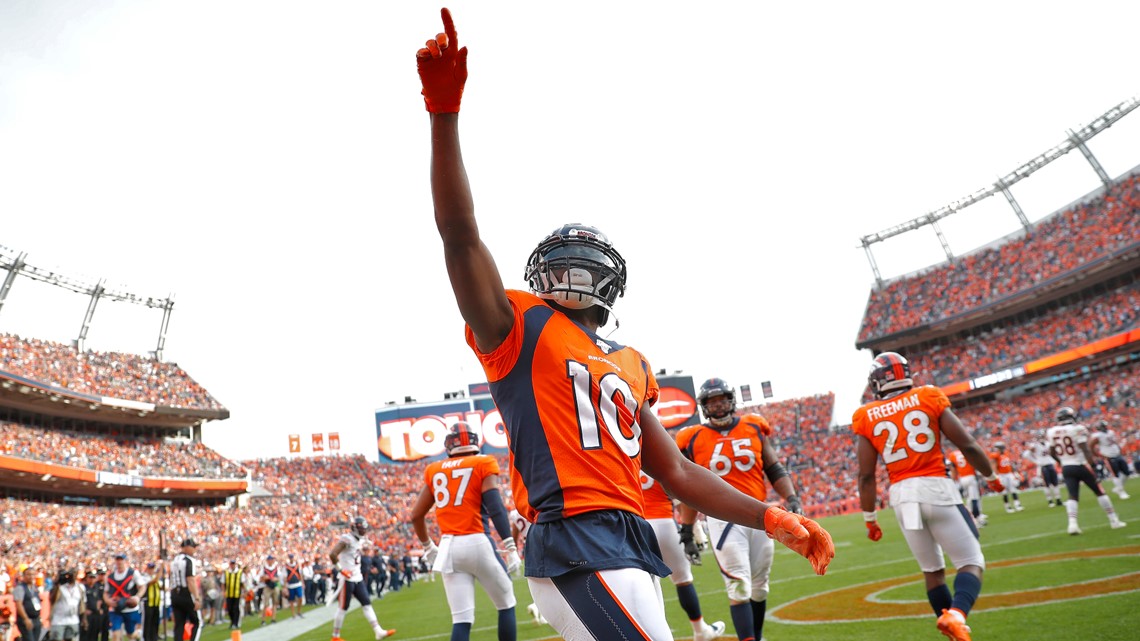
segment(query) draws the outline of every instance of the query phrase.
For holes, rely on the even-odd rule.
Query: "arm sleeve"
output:
[[[499,535],[504,541],[512,538],[509,522],[505,508],[498,488],[493,488],[483,492],[482,497],[483,512],[489,516],[495,528]]]

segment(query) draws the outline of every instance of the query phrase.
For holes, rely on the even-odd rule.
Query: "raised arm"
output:
[[[473,200],[462,157],[458,131],[458,114],[463,90],[467,77],[467,49],[458,47],[456,31],[449,10],[441,10],[444,30],[417,52],[417,66],[421,80],[426,107],[430,114],[432,142],[431,182],[436,224],[444,246],[445,263],[460,312],[474,334],[478,348],[486,353],[498,346],[511,330],[514,318],[499,272],[489,251],[480,238],[474,214]]]

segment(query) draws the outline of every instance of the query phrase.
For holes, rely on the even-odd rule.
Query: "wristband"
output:
[[[868,512],[863,512],[863,517],[865,522],[869,523],[877,521],[877,512],[873,511]]]

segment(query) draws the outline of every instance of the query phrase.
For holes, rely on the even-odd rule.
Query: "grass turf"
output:
[[[1079,536],[1067,535],[1064,507],[1047,508],[1042,492],[1022,494],[1023,513],[1005,514],[1000,497],[986,496],[983,504],[990,524],[980,532],[988,566],[982,592],[969,619],[975,638],[990,641],[1018,641],[1029,638],[1123,640],[1140,637],[1140,479],[1131,479],[1127,488],[1136,498],[1121,501],[1112,494],[1117,512],[1130,526],[1112,531],[1103,512],[1084,487],[1079,520],[1085,533]],[[885,535],[879,543],[868,541],[860,514],[822,519],[835,540],[838,552],[825,577],[815,577],[806,561],[778,545],[771,578],[765,638],[804,641],[911,639],[939,639],[920,573],[890,512],[880,515]],[[450,639],[450,617],[441,581],[419,581],[412,587],[373,602],[382,626],[398,629],[398,641],[436,641]],[[711,553],[704,553],[705,564],[693,568],[705,619],[727,621],[726,640],[734,637],[722,581]],[[524,607],[532,602],[524,579],[515,579],[519,641],[557,637],[552,627],[532,623]],[[496,614],[485,594],[478,589],[476,620],[471,635],[473,641],[496,641]],[[691,639],[691,628],[667,579],[663,585],[668,619],[676,639]],[[361,613],[351,611],[341,634],[346,641],[369,641],[374,637]],[[788,623],[793,607],[779,608],[798,599],[794,611],[812,617],[833,615],[856,620],[838,623]],[[328,623],[291,641],[327,641],[332,635]],[[1105,595],[1086,594],[1106,578],[1128,591]],[[203,641],[230,639],[228,630],[222,626],[204,632]],[[859,586],[881,582],[869,603]],[[877,611],[892,617],[910,614],[910,618],[861,619]],[[845,607],[842,595],[854,599]],[[952,570],[948,569],[948,583],[953,584]],[[246,629],[258,627],[254,620]]]

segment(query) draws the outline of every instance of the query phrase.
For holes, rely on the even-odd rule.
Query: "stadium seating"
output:
[[[1135,174],[1118,182],[1101,197],[1059,213],[1035,224],[1030,232],[916,274],[896,279],[871,291],[858,338],[861,343],[948,318],[1030,289],[1051,278],[1074,270],[1119,250],[1136,245],[1140,236],[1140,174]]]
[[[163,362],[139,355],[113,352],[77,351],[66,344],[0,333],[0,370],[49,385],[89,395],[149,403],[162,406],[206,410],[223,410],[223,406],[176,364]]]

